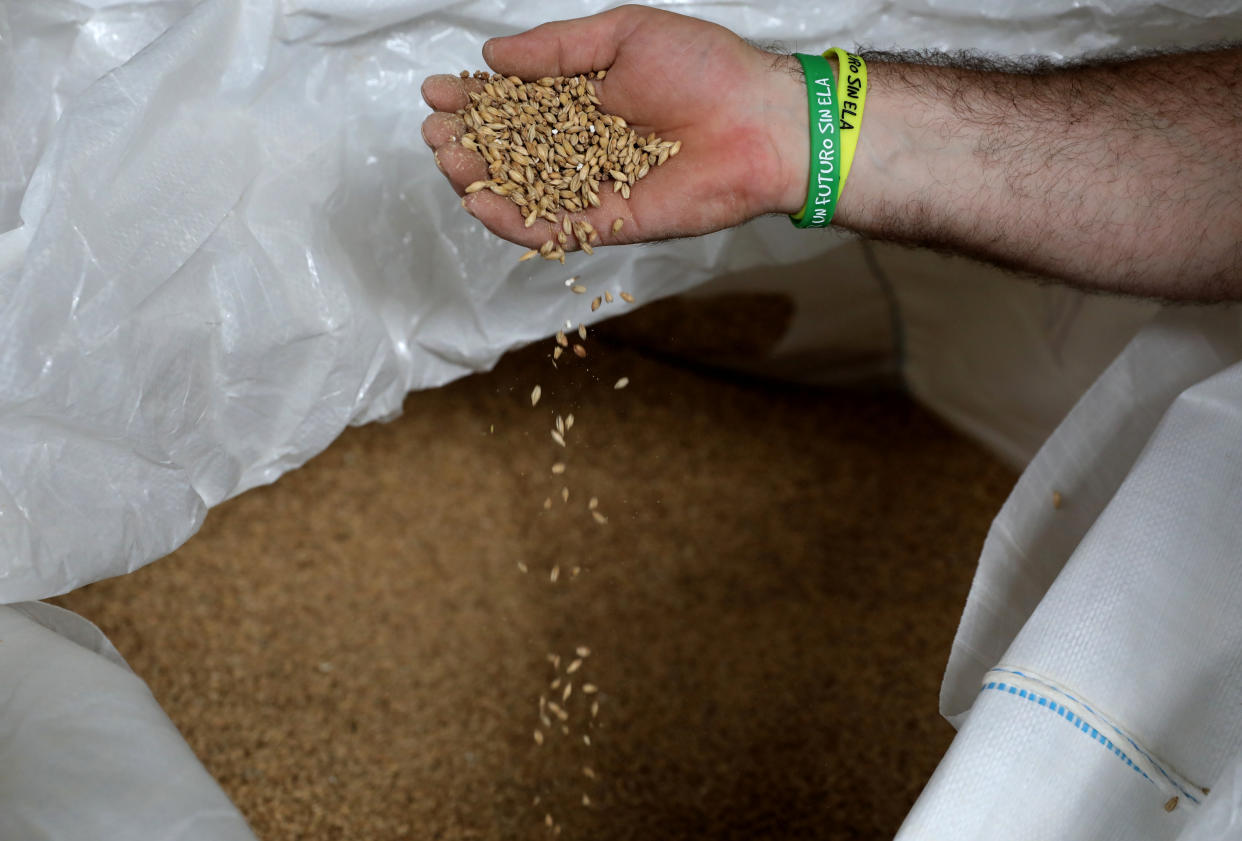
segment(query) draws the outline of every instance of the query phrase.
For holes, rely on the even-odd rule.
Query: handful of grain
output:
[[[607,70],[571,77],[546,77],[534,82],[477,71],[473,77],[485,84],[482,92],[470,92],[470,106],[458,112],[468,129],[459,142],[467,148],[483,153],[491,178],[473,183],[466,188],[467,194],[486,189],[507,198],[521,209],[528,228],[541,218],[560,227],[539,249],[528,252],[521,259],[537,256],[562,261],[571,236],[587,254],[600,236],[587,220],[574,222],[557,212],[579,213],[600,206],[600,185],[611,179],[614,191],[627,201],[636,182],[679,152],[682,143],[662,140],[652,133],[644,137],[637,134],[622,117],[600,112],[594,82],[604,78]],[[614,233],[620,229],[621,218],[611,226]]]

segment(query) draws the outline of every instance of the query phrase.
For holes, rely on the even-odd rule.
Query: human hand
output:
[[[736,225],[768,212],[794,213],[801,208],[806,195],[808,171],[807,105],[801,70],[794,59],[761,51],[723,27],[682,15],[641,6],[624,6],[589,17],[545,24],[521,34],[489,40],[483,47],[484,58],[496,73],[530,79],[607,70],[606,78],[594,83],[603,111],[622,116],[636,132],[682,142],[681,153],[637,183],[628,202],[611,190],[600,192],[601,206],[569,217],[590,222],[606,245],[703,234]],[[456,142],[468,129],[454,112],[469,105],[468,91],[482,89],[481,81],[440,74],[424,81],[423,96],[435,111],[425,122],[422,133],[467,210],[500,237],[536,249],[560,228],[542,219],[528,229],[518,206],[487,190],[465,195],[466,185],[490,177],[482,156]],[[620,217],[625,225],[614,234],[611,223]]]

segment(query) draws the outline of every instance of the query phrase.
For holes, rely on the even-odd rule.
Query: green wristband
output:
[[[838,107],[836,101],[834,77],[828,60],[820,56],[795,54],[805,73],[809,110],[810,156],[809,182],[807,199],[802,210],[789,218],[798,228],[826,227],[830,224],[839,191],[841,149]]]

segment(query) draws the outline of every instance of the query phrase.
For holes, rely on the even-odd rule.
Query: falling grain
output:
[[[599,503],[597,497],[591,497],[588,502],[588,509],[593,510],[597,509]]]
[[[624,220],[621,218],[616,218],[612,224],[611,229],[614,234],[619,232],[622,228],[624,224]]]
[[[627,387],[629,383],[628,377],[620,377],[614,385],[614,390],[619,390],[623,389]]]
[[[566,669],[566,674],[572,674],[578,670],[582,666],[583,660],[579,657],[569,663]]]
[[[593,683],[588,683],[583,685],[582,690],[585,694],[594,694],[598,692],[598,688]]]
[[[558,445],[562,447],[566,447],[566,443],[561,433],[554,429],[551,432],[551,437]]]
[[[580,338],[584,341],[587,339],[587,329],[584,324],[579,324],[577,332]]]
[[[1061,493],[1054,490],[1052,493],[1052,504],[1054,509],[1061,509],[1063,502],[1063,498]]]
[[[578,646],[576,649],[576,654],[582,658],[586,658],[590,656],[591,650],[586,646]]]
[[[556,583],[559,577],[560,571],[559,565],[554,565],[551,570],[549,574],[549,579],[551,583]]]
[[[541,387],[537,384],[533,389],[530,395],[530,399],[532,407],[537,405],[541,396]]]
[[[572,348],[574,354],[581,358],[585,358],[587,354],[585,347],[581,344],[575,343]]]
[[[592,302],[590,307],[592,312],[596,311],[600,306],[602,301],[602,297],[596,297]]]
[[[561,462],[556,462],[551,467],[551,472],[554,474],[559,475],[564,473],[566,469],[566,465]]]
[[[544,737],[542,731],[537,729],[533,731],[533,736],[534,740],[537,745],[542,745],[544,741]]]
[[[608,521],[607,517],[599,511],[597,510],[591,512],[594,519],[597,523],[602,525],[607,523]]]

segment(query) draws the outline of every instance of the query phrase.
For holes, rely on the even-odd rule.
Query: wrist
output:
[[[805,80],[801,65],[792,55],[765,54],[765,59],[770,65],[768,92],[770,114],[772,118],[769,122],[770,139],[767,147],[770,151],[771,159],[768,170],[774,174],[771,192],[766,206],[760,209],[760,213],[794,214],[801,210],[806,200],[809,178],[809,118]]]

